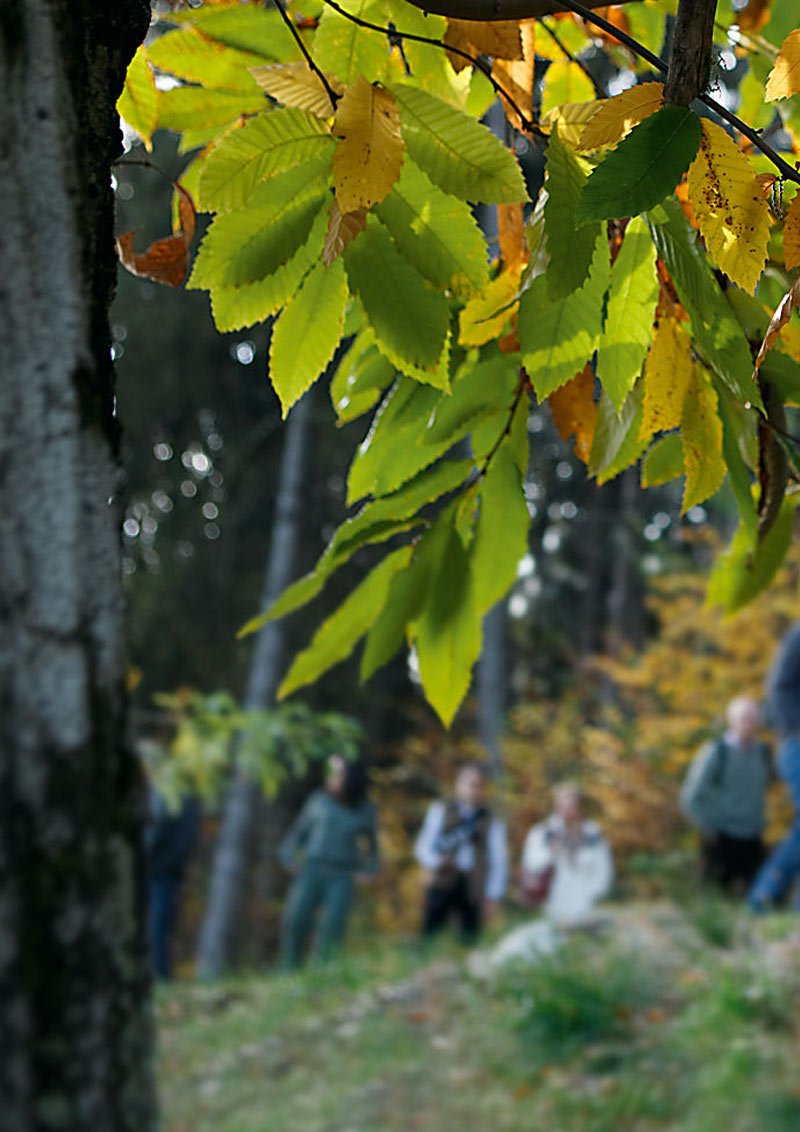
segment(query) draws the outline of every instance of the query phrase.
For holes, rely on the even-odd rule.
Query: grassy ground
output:
[[[614,929],[602,937],[574,938],[558,954],[534,968],[516,968],[488,981],[468,974],[464,954],[447,945],[424,955],[413,943],[352,952],[340,962],[296,976],[261,976],[212,987],[178,985],[160,994],[161,1076],[166,1132],[530,1132],[538,1127],[553,1132],[796,1132],[800,1126],[800,1079],[796,1071],[800,1009],[800,931],[797,918],[777,917],[754,922],[724,904],[701,903],[678,910],[670,904],[619,908]]]

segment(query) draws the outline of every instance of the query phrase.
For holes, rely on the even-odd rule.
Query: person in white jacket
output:
[[[556,926],[565,927],[580,926],[591,921],[595,906],[610,890],[613,880],[613,864],[610,846],[596,822],[583,819],[581,791],[575,783],[562,783],[554,789],[554,813],[544,821],[532,827],[527,836],[522,855],[523,885],[551,872],[549,890],[543,904],[544,915]]]

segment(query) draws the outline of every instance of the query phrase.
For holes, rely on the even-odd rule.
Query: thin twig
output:
[[[759,133],[726,108],[710,95],[704,94],[698,100],[726,121],[745,137],[769,159],[781,173],[784,178],[800,185],[800,172],[787,162],[767,143],[761,137]],[[580,16],[587,22],[600,28],[626,46],[665,75],[669,70],[668,64],[626,33],[574,0],[554,0],[564,9]]]
[[[536,22],[551,38],[559,49],[567,59],[578,66],[586,76],[592,84],[595,94],[599,98],[603,98],[607,97],[607,93],[601,85],[592,74],[587,66],[572,53],[563,43],[557,34],[543,18],[538,18]]]
[[[292,19],[286,10],[281,0],[272,0],[299,47],[309,67],[319,78],[326,92],[333,111],[335,112],[340,97],[335,91],[320,68],[316,64],[307,48],[303,42],[299,32]]]
[[[466,60],[484,74],[497,94],[506,100],[518,115],[526,131],[543,137],[547,136],[540,126],[525,114],[512,97],[493,76],[490,68],[481,58],[473,56],[457,47],[446,44],[444,41],[372,23],[348,12],[334,0],[324,0],[324,3],[345,18],[360,27],[380,33],[388,37],[395,37],[437,47]]]
[[[486,456],[481,467],[478,472],[478,478],[481,479],[485,477],[492,460],[505,439],[510,434],[516,412],[524,392],[528,387],[528,379],[525,370],[521,368],[514,398],[504,427]]]

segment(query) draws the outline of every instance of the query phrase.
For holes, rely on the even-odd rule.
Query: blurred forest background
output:
[[[444,732],[419,690],[412,656],[401,655],[361,688],[353,658],[301,697],[312,715],[250,717],[250,768],[269,787],[237,848],[246,878],[246,930],[237,925],[237,958],[257,965],[274,959],[278,913],[286,882],[275,863],[274,846],[308,790],[320,780],[319,757],[355,737],[372,767],[386,865],[372,901],[364,901],[356,931],[413,931],[420,903],[410,843],[429,799],[446,786],[460,758],[485,757],[493,768],[497,801],[507,814],[515,856],[529,823],[549,810],[548,786],[567,775],[579,777],[616,850],[623,889],[655,893],[672,872],[690,869],[691,843],[676,806],[677,784],[697,745],[720,725],[726,701],[737,693],[760,694],[764,673],[783,631],[800,613],[796,553],[767,594],[728,622],[705,603],[708,566],[735,529],[735,507],[726,487],[706,505],[680,515],[681,481],[643,491],[635,468],[599,488],[556,431],[546,407],[530,412],[531,457],[525,488],[532,521],[528,545],[512,595],[486,619],[483,651],[470,696],[449,734]],[[266,375],[269,327],[223,336],[214,331],[205,296],[161,287],[122,272],[112,320],[127,474],[124,554],[135,721],[138,737],[172,747],[171,780],[206,784],[203,836],[184,897],[178,968],[189,973],[205,909],[226,790],[233,778],[229,753],[239,705],[269,709],[287,658],[306,643],[312,628],[352,585],[352,576],[337,576],[315,606],[271,627],[271,666],[255,661],[253,639],[238,643],[235,630],[264,606],[265,578],[278,541],[297,539],[283,564],[291,580],[311,568],[344,513],[346,465],[366,428],[365,417],[337,429],[325,382],[312,389],[287,426]],[[135,144],[114,174],[122,230],[135,229],[142,243],[164,231],[170,180],[184,165],[169,136],[157,136],[149,169]],[[294,443],[294,481],[286,475],[285,449]],[[369,552],[351,568],[367,571]]]

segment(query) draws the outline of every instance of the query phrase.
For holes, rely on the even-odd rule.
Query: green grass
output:
[[[538,967],[508,971],[492,981],[477,981],[466,974],[463,952],[449,944],[425,953],[413,944],[383,944],[295,976],[252,976],[214,987],[179,985],[160,993],[161,1077],[165,1132],[527,1132],[540,1127],[556,1132],[796,1132],[800,1125],[800,1087],[795,1068],[800,999],[800,957],[791,950],[796,919],[774,919],[712,931],[716,947],[700,927],[705,911],[690,907],[677,914],[683,930],[659,947],[637,947],[612,936],[577,939]],[[715,926],[726,913],[714,910]]]

